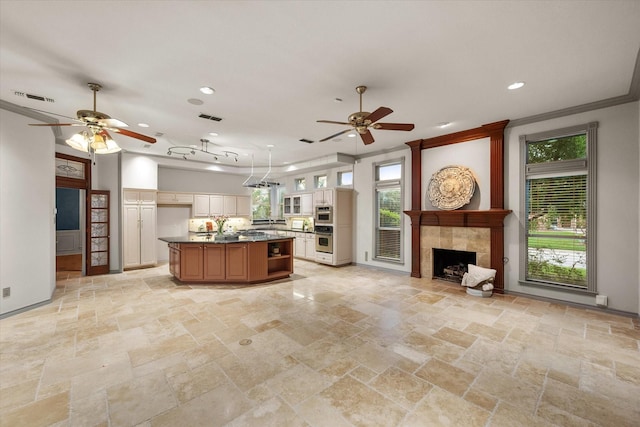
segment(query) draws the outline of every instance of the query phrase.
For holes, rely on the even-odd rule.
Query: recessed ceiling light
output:
[[[187,102],[193,105],[202,105],[204,102],[202,100],[195,98],[191,98],[187,100]]]
[[[451,125],[453,123],[449,122],[441,122],[436,125],[441,128],[445,128]]]
[[[268,143],[267,148],[272,148],[275,146],[273,144],[269,144]]]
[[[148,124],[144,123],[138,123],[139,128],[140,127],[147,128],[150,126]]]
[[[525,85],[525,82],[519,81],[520,82],[515,82],[508,86],[509,91],[510,90],[513,90],[521,88]]]
[[[349,133],[347,136],[351,138],[356,137],[356,134],[354,133]]]
[[[214,93],[215,91],[214,89],[210,87],[205,86],[200,88],[200,91],[204,94],[210,95]]]
[[[210,137],[211,136],[215,136],[214,137],[219,135],[218,133],[214,132],[209,132]]]

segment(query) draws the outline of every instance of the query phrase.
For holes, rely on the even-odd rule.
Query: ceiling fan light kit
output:
[[[348,132],[355,130],[360,136],[365,145],[371,144],[375,141],[369,129],[394,130],[410,131],[414,129],[414,124],[402,123],[376,123],[381,119],[392,113],[394,111],[387,107],[380,107],[371,113],[362,110],[362,96],[368,88],[364,85],[356,86],[356,91],[359,95],[360,103],[360,111],[353,113],[348,117],[347,122],[342,122],[326,120],[319,120],[316,122],[324,123],[337,124],[351,126],[351,128],[342,131],[320,140],[322,142],[329,140]]]

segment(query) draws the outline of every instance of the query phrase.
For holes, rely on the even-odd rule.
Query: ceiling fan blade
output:
[[[374,111],[365,118],[365,120],[370,120],[371,124],[385,117],[393,112],[393,110],[387,107],[379,107],[378,109]]]
[[[70,123],[60,123],[50,124],[47,123],[43,124],[29,124],[29,126],[84,126],[84,124]]]
[[[374,129],[389,130],[393,130],[410,131],[414,129],[414,124],[402,123],[378,123],[371,125]]]
[[[322,123],[338,124],[343,125],[350,125],[350,123],[344,122],[333,121],[327,120],[317,120],[317,122]]]
[[[375,141],[370,131],[368,130],[364,133],[362,133],[360,134],[361,138],[365,145],[368,145],[374,142]]]
[[[124,129],[116,128],[107,128],[110,130],[126,136],[127,136],[144,141],[148,143],[155,143],[157,139],[145,135]]]
[[[128,124],[117,119],[113,118],[105,118],[103,119],[98,119],[97,122],[102,125],[110,127],[128,127]]]
[[[319,142],[323,142],[334,138],[338,136],[348,132],[352,130],[353,129],[348,129],[344,130],[328,137],[323,139],[319,140]]]

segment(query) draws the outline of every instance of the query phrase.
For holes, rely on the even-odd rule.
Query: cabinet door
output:
[[[225,244],[205,244],[203,247],[204,256],[203,277],[206,280],[225,280]]]
[[[222,195],[209,195],[209,211],[211,216],[222,215],[224,214],[224,199]]]
[[[139,192],[134,190],[124,190],[123,193],[123,203],[134,203],[134,204],[138,203],[139,197]]]
[[[311,235],[312,238],[309,236],[306,237],[305,242],[306,249],[305,256],[307,259],[311,259],[314,260],[316,255],[315,248],[315,235]]]
[[[225,195],[224,197],[223,195],[224,209],[224,215],[232,216],[236,216],[237,208],[236,203],[237,199],[236,196]]]
[[[181,274],[179,278],[184,281],[195,280],[201,280],[203,277],[203,250],[202,245],[192,244],[184,244],[179,246],[181,250],[180,263]]]
[[[294,248],[294,253],[295,257],[302,258],[306,258],[306,254],[305,233],[296,233],[296,236]]]
[[[157,196],[157,200],[158,204],[174,204],[177,202],[175,193],[159,192],[158,192]]]
[[[209,195],[194,195],[193,214],[196,217],[209,217]]]
[[[181,204],[192,204],[193,202],[193,196],[192,194],[184,193],[176,193],[175,195],[175,199],[176,203]]]
[[[140,205],[140,265],[155,264],[156,262],[156,205]]]
[[[154,190],[149,190],[145,191],[141,190],[139,193],[138,199],[140,203],[145,204],[155,204],[156,202],[156,196],[157,192]]]
[[[292,213],[292,200],[291,196],[287,196],[283,198],[283,214],[286,215],[291,215]]]
[[[251,200],[250,196],[236,196],[236,216],[251,216]]]
[[[140,240],[139,205],[124,205],[123,210],[123,269],[140,265]]]
[[[247,280],[248,275],[247,266],[247,244],[242,243],[242,244],[233,243],[231,244],[226,244],[226,279],[231,280]]]
[[[301,196],[297,195],[299,196],[292,196],[293,214],[301,214]]]
[[[301,212],[299,212],[303,215],[307,215],[312,216],[313,214],[313,195],[312,193],[308,193],[306,194],[302,194],[301,197]]]
[[[329,205],[333,205],[333,190],[331,189],[324,189],[323,192],[324,204]]]

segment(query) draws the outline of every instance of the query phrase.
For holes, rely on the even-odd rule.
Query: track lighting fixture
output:
[[[212,144],[209,140],[205,139],[200,139],[201,144],[201,148],[197,148],[193,146],[173,146],[168,149],[167,155],[170,156],[174,153],[181,155],[184,160],[188,160],[188,156],[193,156],[195,157],[198,152],[207,154],[213,156],[214,161],[218,161],[220,157],[231,158],[237,163],[238,161],[239,154],[234,152],[224,150],[222,153],[216,153],[208,150],[208,144]]]

